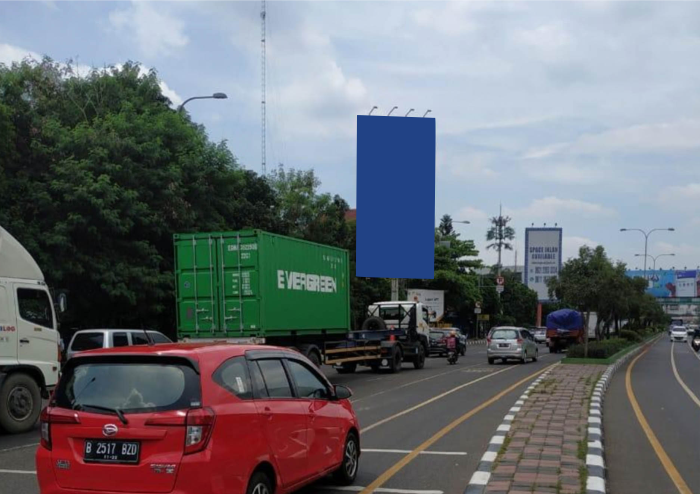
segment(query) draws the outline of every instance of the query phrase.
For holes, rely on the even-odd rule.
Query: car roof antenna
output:
[[[154,343],[151,337],[146,328],[142,328],[148,342],[148,346],[153,346],[154,344]]]

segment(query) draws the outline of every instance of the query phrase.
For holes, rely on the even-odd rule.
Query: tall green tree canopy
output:
[[[172,236],[174,232],[232,229],[251,227],[275,229],[277,205],[273,191],[265,181],[241,167],[224,143],[210,143],[203,129],[172,109],[169,100],[162,95],[155,72],[141,75],[138,64],[99,70],[77,78],[69,67],[47,59],[0,66],[0,190],[7,206],[0,209],[0,223],[21,241],[40,264],[50,285],[70,291],[69,325],[164,326],[163,321],[173,321],[174,309],[172,262]]]

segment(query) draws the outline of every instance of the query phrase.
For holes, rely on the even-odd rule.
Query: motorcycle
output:
[[[451,350],[449,351],[448,352],[447,358],[449,365],[453,365],[457,363],[459,357],[459,353],[455,350]]]
[[[693,349],[696,353],[699,352],[700,352],[700,338],[698,337],[697,337],[692,340],[691,345]]]

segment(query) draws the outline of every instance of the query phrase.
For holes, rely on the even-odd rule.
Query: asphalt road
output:
[[[635,494],[641,492],[700,494],[700,469],[698,463],[700,456],[700,399],[700,359],[686,343],[670,343],[667,338],[662,338],[645,353],[618,370],[607,392],[604,407],[605,452],[608,470],[609,492],[616,494]],[[626,379],[630,365],[633,365],[629,378],[631,386],[628,393]]]
[[[339,489],[321,482],[305,488],[300,494],[325,493],[338,494],[352,490],[359,492],[374,483],[375,492],[401,494],[462,494],[493,434],[508,410],[540,371],[559,360],[562,356],[546,353],[546,347],[540,346],[540,359],[537,363],[487,365],[484,346],[469,346],[466,357],[461,357],[457,365],[449,366],[444,358],[428,358],[424,370],[415,370],[411,364],[405,364],[402,373],[391,374],[360,371],[351,375],[340,375],[328,367],[326,373],[333,383],[348,385],[353,391],[352,400],[362,426],[361,443],[363,453],[357,480],[351,488]],[[38,490],[34,473],[34,454],[38,440],[38,431],[18,436],[0,436],[0,494],[37,494]],[[432,439],[433,443],[400,469],[395,465],[425,442]],[[464,415],[511,387],[507,394],[465,419]],[[463,418],[462,422],[445,434],[444,429],[454,421]]]

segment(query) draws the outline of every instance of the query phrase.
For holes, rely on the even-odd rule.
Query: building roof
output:
[[[356,221],[356,209],[351,209],[345,212],[345,220],[348,221]]]

